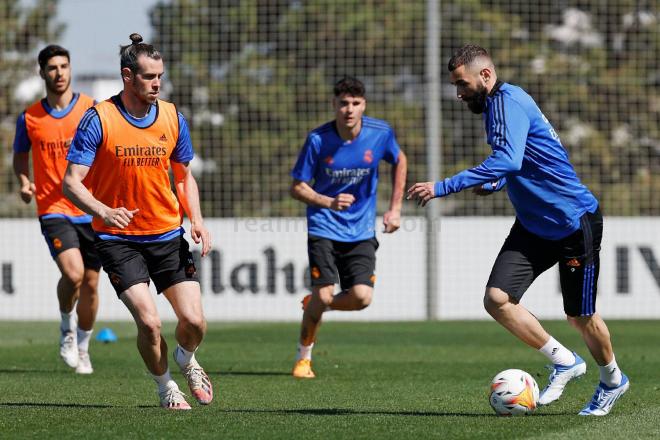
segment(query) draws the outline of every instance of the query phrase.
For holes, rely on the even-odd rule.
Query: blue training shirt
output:
[[[67,156],[67,160],[73,163],[91,167],[95,157],[97,147],[101,144],[103,134],[100,120],[98,114],[94,108],[90,108],[83,116],[76,132]],[[181,163],[189,162],[194,156],[191,138],[186,121],[182,114],[178,111],[179,133],[176,146],[173,151],[170,160]],[[167,241],[183,234],[183,227],[162,234],[138,236],[132,235],[108,234],[98,234],[99,238],[106,240],[124,240],[144,242],[161,241]],[[145,128],[153,124],[158,113],[156,104],[152,104],[147,114],[144,118],[136,118],[127,112],[119,96],[119,94],[111,98],[124,118],[135,127]]]
[[[342,193],[353,194],[355,201],[347,210],[339,211],[308,205],[307,210],[308,234],[343,242],[351,242],[369,239],[375,237],[375,224],[378,176],[378,166],[381,159],[393,165],[397,163],[400,149],[393,130],[387,122],[364,116],[362,120],[362,127],[357,137],[351,141],[345,141],[340,137],[334,121],[326,123],[310,132],[291,173],[292,178],[305,182],[313,181],[312,187],[317,193],[333,198]]]
[[[506,83],[498,82],[488,96],[486,110],[483,116],[487,134],[487,141],[494,152],[481,164],[435,184],[435,193],[439,198],[466,188],[491,182],[495,184],[492,189],[497,190],[506,185],[508,195],[515,209],[518,220],[529,231],[545,239],[557,240],[567,236],[579,229],[581,216],[587,212],[594,213],[599,204],[591,192],[580,181],[556,132],[530,95],[519,87]]]

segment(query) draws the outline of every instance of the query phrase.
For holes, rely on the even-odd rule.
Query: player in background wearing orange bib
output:
[[[67,164],[66,155],[77,126],[84,112],[95,104],[93,99],[83,94],[73,93],[71,86],[71,72],[69,51],[57,45],[49,45],[38,54],[40,74],[46,84],[46,97],[29,106],[18,118],[14,143],[13,167],[21,185],[20,194],[23,201],[28,204],[35,197],[42,232],[61,274],[57,289],[61,320],[60,356],[68,366],[76,369],[78,374],[91,374],[93,370],[88,351],[89,344],[98,308],[98,276],[101,265],[94,244],[94,237],[91,225],[92,217],[74,206],[62,193],[62,180]],[[30,180],[30,151],[32,151],[32,168],[34,181]]]
[[[137,343],[139,352],[157,384],[161,406],[170,409],[191,409],[185,397],[171,377],[167,360],[167,344],[161,333],[161,322],[154,299],[149,290],[149,282],[153,281],[158,293],[162,293],[171,305],[178,319],[175,335],[178,344],[174,351],[174,358],[186,379],[193,395],[200,404],[209,404],[213,397],[212,383],[194,356],[207,329],[202,307],[200,286],[192,255],[182,229],[182,207],[191,221],[190,235],[196,243],[202,243],[202,256],[208,254],[211,246],[210,235],[203,222],[200,206],[198,188],[189,165],[194,153],[185,119],[172,104],[158,99],[164,67],[161,55],[151,44],[142,43],[141,35],[131,34],[132,44],[120,48],[121,74],[124,86],[120,94],[98,104],[83,116],[67,157],[69,164],[64,178],[63,191],[79,208],[94,216],[92,226],[96,235],[96,247],[113,287],[134,318],[138,330]],[[172,191],[168,171],[171,166],[176,193]]]

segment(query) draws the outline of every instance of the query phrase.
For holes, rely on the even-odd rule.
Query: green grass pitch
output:
[[[103,344],[93,341],[90,351],[96,373],[86,377],[77,376],[59,360],[57,323],[0,323],[0,438],[78,438],[82,439],[129,438],[283,438],[396,438],[477,438],[624,439],[660,437],[660,323],[656,321],[610,321],[610,328],[619,364],[630,377],[631,388],[606,418],[586,418],[575,415],[591,397],[599,372],[577,334],[564,322],[544,322],[553,335],[588,359],[587,377],[569,385],[560,401],[527,417],[511,418],[496,417],[487,403],[488,386],[495,373],[510,367],[529,371],[543,389],[547,379],[544,358],[519,342],[493,322],[352,323],[330,322],[323,325],[314,355],[315,380],[301,381],[290,377],[298,328],[297,324],[211,323],[205,342],[197,355],[215,385],[215,401],[205,408],[191,401],[192,412],[169,412],[159,408],[155,387],[136,351],[133,323],[100,323],[97,328],[108,325],[120,336],[117,343]],[[173,324],[164,324],[164,333],[173,349]],[[188,390],[177,370],[173,376],[183,390]]]

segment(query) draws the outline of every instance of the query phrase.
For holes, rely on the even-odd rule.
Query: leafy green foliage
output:
[[[30,6],[19,0],[3,0],[0,4],[0,74],[0,133],[0,143],[10,149],[13,142],[16,118],[27,103],[16,101],[15,94],[17,85],[23,80],[35,73],[38,65],[36,56],[41,47],[54,42],[63,27],[53,22],[58,0],[39,0]],[[2,155],[1,169],[7,170],[0,174],[0,216],[34,215],[34,206],[27,206],[20,202],[11,163],[11,155]]]
[[[218,164],[201,179],[205,212],[213,216],[258,216],[302,214],[302,206],[290,200],[288,174],[308,130],[332,118],[330,104],[332,83],[345,73],[363,78],[368,88],[368,114],[391,121],[410,160],[410,181],[426,180],[425,92],[426,6],[424,1],[371,0],[241,1],[176,0],[158,5],[152,13],[156,44],[166,56],[169,78],[174,86],[172,97],[192,122],[194,141],[201,156]],[[447,84],[445,63],[454,49],[467,42],[481,44],[492,52],[500,78],[522,86],[535,97],[560,134],[584,182],[595,190],[609,215],[659,215],[660,203],[654,195],[660,182],[649,177],[659,172],[660,135],[657,122],[660,115],[658,60],[660,36],[656,13],[651,4],[629,0],[606,4],[598,0],[562,2],[512,2],[500,0],[464,0],[441,3],[442,83]],[[484,144],[482,122],[455,102],[451,93],[443,93],[443,167],[445,176],[479,163],[490,152]],[[512,212],[503,194],[481,199],[466,193],[443,205],[448,214],[508,214]],[[552,36],[553,29],[569,24],[572,8],[584,12],[583,25],[600,44],[563,41]],[[382,179],[380,211],[389,195],[387,179]],[[213,124],[209,115],[221,115],[223,123]],[[407,213],[417,212],[409,205]]]

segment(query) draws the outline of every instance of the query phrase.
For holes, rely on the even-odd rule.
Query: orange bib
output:
[[[25,120],[27,132],[31,145],[34,181],[36,188],[36,195],[37,212],[39,216],[47,214],[64,214],[70,216],[86,215],[62,194],[62,182],[67,166],[66,156],[77,127],[85,111],[94,105],[93,99],[83,94],[79,94],[77,101],[69,113],[61,118],[55,118],[48,113],[40,100],[31,105],[25,112]]]
[[[107,226],[101,218],[94,217],[92,226],[95,231],[113,234],[138,235],[149,235],[169,232],[179,227],[182,222],[182,212],[175,194],[172,190],[169,175],[169,159],[177,143],[179,130],[177,111],[173,104],[158,99],[158,111],[155,122],[146,128],[136,127],[126,120],[113,101],[109,99],[96,105],[95,108],[99,116],[103,133],[101,144],[97,148],[95,158],[87,177],[86,185],[91,188],[95,198],[111,208],[124,207],[129,210],[139,209],[132,221],[126,228],[122,229]]]

